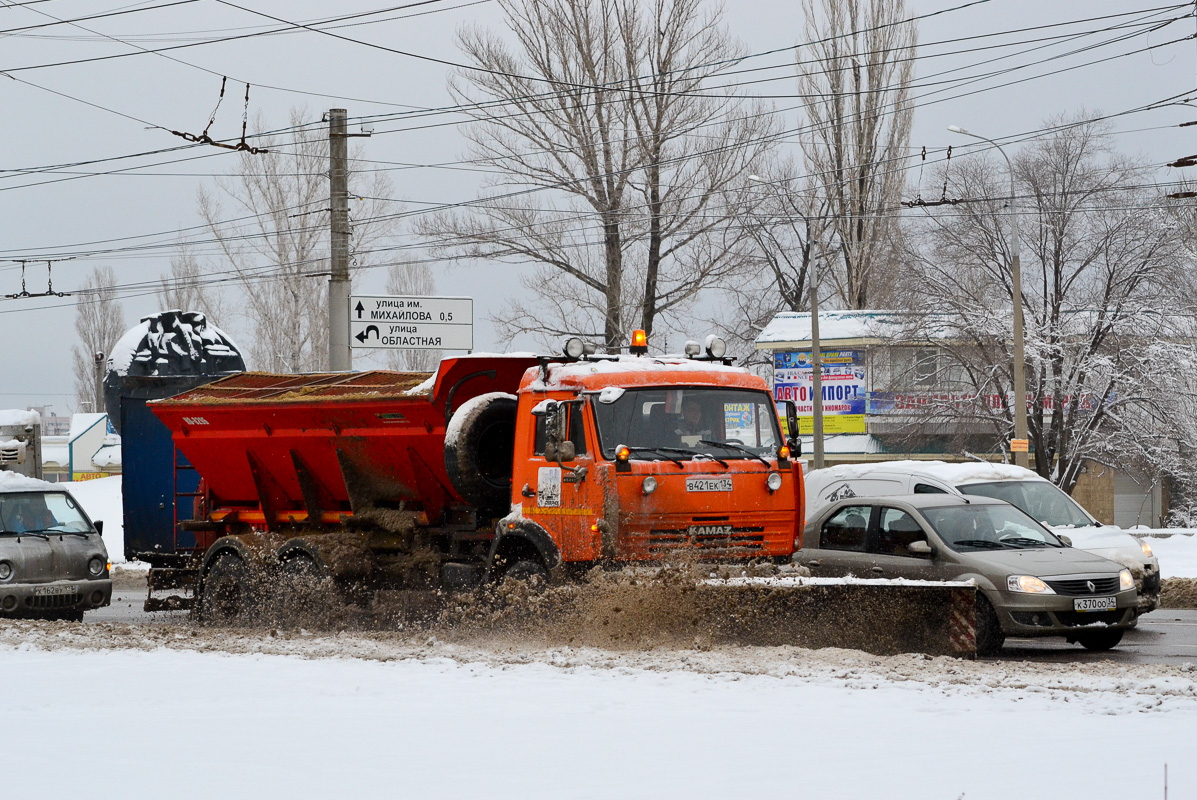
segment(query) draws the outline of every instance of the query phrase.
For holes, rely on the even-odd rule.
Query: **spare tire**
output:
[[[444,458],[448,477],[460,495],[486,516],[503,516],[510,510],[517,400],[514,395],[503,393],[488,393],[470,399],[455,411],[446,429]]]

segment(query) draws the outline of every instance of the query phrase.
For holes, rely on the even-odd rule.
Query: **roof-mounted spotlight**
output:
[[[685,343],[684,350],[684,354],[689,358],[694,358],[699,356],[703,350],[701,346],[697,341],[690,340]]]
[[[631,343],[629,347],[629,352],[636,355],[643,355],[648,352],[647,337],[646,332],[641,329],[635,329],[632,334]]]
[[[716,335],[712,334],[706,337],[705,344],[706,351],[709,357],[713,359],[722,359],[726,353],[726,342],[721,338]]]
[[[582,357],[586,352],[586,343],[579,337],[573,336],[565,339],[562,345],[562,354],[568,358],[577,360]]]

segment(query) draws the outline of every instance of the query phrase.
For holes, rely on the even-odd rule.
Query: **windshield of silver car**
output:
[[[1005,501],[1021,509],[1045,525],[1056,527],[1080,527],[1094,525],[1093,521],[1074,500],[1052,483],[1045,481],[1000,481],[996,482],[967,484],[958,487],[963,494],[989,497]]]
[[[68,493],[62,492],[0,492],[0,533],[88,533],[93,529]]]
[[[683,460],[704,456],[721,459],[772,458],[782,441],[776,409],[771,396],[761,391],[712,387],[672,387],[605,391],[595,396],[592,401],[603,455],[610,460],[619,444],[631,448],[633,458]]]
[[[922,509],[922,513],[945,544],[957,552],[1052,547],[1064,547],[1063,543],[1053,534],[1017,508],[1009,505],[962,505]]]

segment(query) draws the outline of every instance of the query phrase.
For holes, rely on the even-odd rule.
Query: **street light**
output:
[[[809,280],[809,297],[811,318],[812,399],[813,403],[812,424],[812,470],[822,469],[824,465],[824,441],[823,408],[821,385],[821,350],[819,333],[816,261],[812,259]],[[769,184],[757,174],[749,174],[749,180],[763,184]],[[802,217],[803,221],[809,225],[809,218],[797,211],[797,204],[792,203],[797,215]],[[790,434],[797,437],[799,431],[794,431]],[[773,184],[779,191],[784,188]],[[818,247],[822,256],[821,242]]]
[[[1010,200],[1011,274],[1013,310],[1013,358],[1015,439],[1025,448],[1027,438],[1027,426],[1023,316],[1020,267],[1020,244],[1016,204],[1015,175],[1011,161],[1001,146],[997,142],[954,125],[950,125],[948,131],[986,141],[994,146],[1007,162],[1010,179]],[[1026,449],[1014,450],[1013,441],[1011,447],[1017,466],[1029,467],[1029,454]]]

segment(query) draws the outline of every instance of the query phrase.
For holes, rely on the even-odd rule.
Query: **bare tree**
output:
[[[1108,126],[1080,116],[1047,121],[1056,132],[1023,147],[1013,160],[1024,236],[1021,245],[1029,405],[1028,425],[1037,471],[1071,492],[1087,459],[1127,466],[1149,460],[1145,425],[1168,416],[1174,398],[1160,392],[1160,377],[1192,359],[1192,340],[1178,333],[1174,313],[1183,302],[1176,290],[1182,252],[1176,227],[1159,208],[1159,196],[1137,188],[1148,177],[1144,165],[1112,151]],[[980,199],[928,216],[917,237],[926,246],[911,259],[912,303],[939,312],[919,325],[938,327],[946,356],[937,385],[958,390],[925,411],[939,422],[954,420],[970,427],[987,424],[1001,441],[1012,432],[1015,397],[1012,392],[1010,244],[1004,198],[1008,195],[1008,176],[993,158],[960,159],[948,177],[954,195]]]
[[[389,266],[385,291],[390,295],[405,296],[429,296],[436,294],[436,281],[431,269],[427,263],[415,261],[402,261]],[[435,371],[443,355],[441,350],[425,349],[387,350],[387,365],[389,369],[400,371],[410,371],[429,372]]]
[[[241,152],[237,179],[217,179],[215,191],[203,187],[198,194],[199,211],[217,245],[219,267],[233,274],[241,301],[237,309],[248,324],[250,359],[256,368],[280,372],[316,371],[327,368],[328,348],[327,286],[329,250],[327,217],[329,148],[326,130],[312,125],[304,109],[292,109],[290,119],[291,136],[265,136],[258,140],[269,153],[257,155]],[[393,188],[383,173],[376,172],[351,209],[354,257],[351,267],[367,267],[372,243],[390,234],[394,226]],[[231,204],[233,220],[225,221],[225,203]],[[356,158],[349,164],[352,195]],[[261,117],[253,121],[255,130],[267,129]]]
[[[512,303],[495,321],[505,339],[530,330],[547,338],[569,331],[599,337],[608,349],[619,349],[633,324],[651,330],[664,319],[676,318],[698,294],[734,270],[740,226],[734,224],[748,164],[768,148],[770,123],[732,94],[703,90],[705,82],[739,54],[714,14],[704,13],[698,0],[499,0],[515,43],[511,47],[490,31],[474,28],[459,33],[459,45],[478,70],[464,70],[450,81],[450,89],[476,119],[468,131],[475,158],[500,174],[485,189],[518,195],[479,203],[472,214],[441,214],[420,226],[434,251],[462,258],[515,261],[536,266],[523,283],[536,300]]]
[[[224,297],[218,286],[207,284],[204,273],[212,272],[185,239],[180,238],[178,252],[170,260],[170,274],[160,278],[157,296],[162,310],[178,309],[184,311],[198,311],[204,313],[211,324],[223,324],[226,305]]]
[[[109,265],[94,268],[81,289],[75,292],[76,302],[75,327],[79,340],[72,350],[72,358],[77,406],[94,406],[98,390],[94,355],[98,352],[108,356],[116,342],[125,333],[125,322],[120,302],[116,298],[117,279],[114,271]],[[96,407],[97,412],[104,410]]]
[[[841,302],[850,309],[870,308],[876,278],[898,232],[892,213],[903,191],[912,112],[909,94],[918,31],[908,18],[905,0],[802,0],[806,37],[812,45],[798,50],[798,82],[811,139],[802,143],[806,163],[827,205],[839,258],[832,262],[831,277]]]

